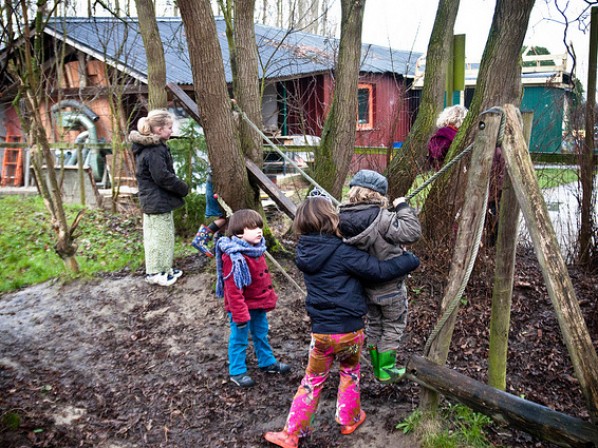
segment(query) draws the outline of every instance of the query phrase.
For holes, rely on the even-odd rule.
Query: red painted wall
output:
[[[365,76],[361,76],[359,82],[374,85],[374,127],[370,130],[357,130],[356,141],[356,146],[381,147],[392,147],[393,142],[398,141],[403,141],[408,132],[409,126],[409,113],[405,96],[405,88],[402,80],[395,80],[391,75],[369,75]]]
[[[352,172],[365,168],[384,171],[387,163],[387,149],[392,149],[394,142],[402,142],[408,133],[410,125],[410,113],[406,87],[403,79],[395,79],[391,74],[363,74],[358,82],[374,85],[374,124],[371,130],[357,130],[356,137],[356,147],[374,147],[379,149],[357,154],[353,157],[351,168]],[[286,81],[288,113],[288,134],[307,134],[321,136],[326,115],[332,102],[333,84],[332,77],[327,74],[304,78],[298,80]]]

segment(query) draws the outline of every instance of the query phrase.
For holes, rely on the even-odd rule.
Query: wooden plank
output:
[[[519,236],[520,208],[508,174],[505,176],[500,200],[496,252],[496,261],[492,299],[488,359],[488,385],[502,390],[506,390],[506,377],[508,356],[508,342],[517,245]],[[533,113],[524,114],[524,128],[526,140],[529,144],[532,129]]]
[[[450,369],[436,364],[421,356],[413,356],[407,366],[407,377],[419,384],[456,400],[476,411],[485,414],[501,425],[507,423],[539,438],[564,447],[598,447],[598,427],[588,422],[558,412],[549,408],[488,386]]]
[[[587,404],[590,416],[594,423],[598,423],[598,357],[578,302],[572,282],[558,244],[555,233],[529,154],[523,133],[518,110],[515,106],[508,104],[503,107],[508,118],[503,146],[503,153],[507,171],[510,177],[520,206],[528,228],[543,275],[547,290],[557,317],[563,339],[567,347],[577,379]]]
[[[280,189],[276,184],[261,171],[259,167],[250,160],[246,158],[245,163],[251,180],[257,184],[278,206],[284,213],[292,219],[294,219],[296,212],[296,206]]]
[[[294,219],[296,211],[296,205],[288,198],[284,194],[275,183],[270,180],[261,170],[257,165],[250,160],[246,158],[245,163],[250,179],[254,182],[277,204],[280,209],[292,219]],[[192,118],[201,123],[200,119],[199,110],[196,103],[177,85],[169,82],[166,87],[171,91],[174,96],[180,101],[181,105]]]
[[[167,83],[166,87],[177,99],[180,103],[184,110],[196,121],[201,125],[202,121],[200,115],[199,110],[197,105],[181,87],[176,84],[172,83]]]

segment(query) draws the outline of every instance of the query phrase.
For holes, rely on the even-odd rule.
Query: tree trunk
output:
[[[235,0],[234,35],[235,44],[236,72],[233,72],[233,89],[235,98],[240,108],[246,115],[258,128],[262,128],[261,98],[259,89],[258,68],[258,57],[253,16],[255,0]],[[262,137],[248,125],[245,121],[241,120],[239,126],[241,145],[244,154],[248,157],[257,165],[261,167],[263,162]]]
[[[232,0],[219,0],[226,24],[226,33],[229,50],[230,65],[232,74],[233,95],[239,107],[246,117],[259,128],[262,129],[261,100],[259,92],[258,67],[258,56],[255,35],[254,20],[255,0],[234,0],[234,8]],[[243,118],[239,116],[238,127],[241,150],[245,156],[261,167],[263,162],[262,138]],[[261,205],[259,199],[259,189],[258,185],[253,185],[253,202],[250,207],[257,210]]]
[[[496,265],[494,279],[490,325],[488,364],[488,384],[500,390],[506,390],[506,373],[509,329],[517,242],[518,243],[520,208],[508,174],[505,179],[505,183],[501,200],[500,214],[496,250]],[[528,113],[523,116],[525,138],[529,146],[532,128],[533,113]]]
[[[50,213],[52,227],[56,234],[56,241],[54,249],[64,262],[66,267],[77,273],[79,269],[75,255],[77,247],[71,235],[77,226],[69,227],[65,213],[60,185],[56,177],[54,159],[43,124],[41,100],[44,94],[41,87],[41,78],[43,74],[38,61],[42,61],[42,39],[34,39],[33,35],[41,35],[46,18],[44,14],[46,7],[46,1],[38,2],[38,9],[34,20],[35,32],[30,27],[30,22],[28,18],[28,3],[23,0],[20,3],[23,22],[23,50],[21,56],[16,62],[15,77],[20,80],[20,96],[25,99],[26,109],[26,115],[20,117],[23,128],[28,130],[31,141],[33,168],[46,207]],[[46,165],[47,174],[42,171],[42,164]]]
[[[341,199],[343,185],[348,173],[349,167],[354,151],[355,142],[357,103],[357,93],[360,63],[361,34],[365,4],[365,0],[341,0],[342,15],[340,45],[332,104],[323,128],[321,142],[315,151],[315,180],[336,198]]]
[[[217,35],[216,27],[209,0],[179,0],[179,5],[187,37],[196,98],[201,118],[201,124],[204,130],[208,149],[208,155],[212,169],[215,190],[233,210],[250,207],[253,203],[253,191],[249,183],[246,169],[232,115],[225,77],[222,55]]]
[[[453,158],[471,142],[476,131],[478,114],[493,106],[509,103],[519,105],[521,100],[521,73],[520,52],[523,40],[527,30],[529,19],[535,0],[522,0],[515,2],[497,0],[492,23],[480,66],[473,99],[468,114],[447,155],[447,161]],[[438,179],[431,189],[420,217],[426,238],[433,245],[440,238],[445,239],[447,229],[452,229],[463,203],[464,188],[466,180],[464,169],[467,164],[467,159],[455,165],[445,176]],[[447,241],[449,251],[452,250],[453,239]],[[438,212],[441,203],[442,213]]]
[[[594,187],[595,174],[594,169],[596,156],[593,150],[596,146],[594,135],[596,100],[597,55],[598,51],[598,5],[591,8],[590,41],[587,90],[587,97],[585,115],[585,134],[580,171],[582,189],[581,212],[581,224],[578,241],[579,251],[579,264],[590,267],[593,257],[595,257],[594,263],[598,264],[598,254],[596,236],[596,223],[593,210],[595,204]]]
[[[421,171],[427,152],[427,143],[435,128],[436,119],[443,107],[445,92],[445,82],[448,64],[451,54],[454,25],[459,7],[459,0],[440,0],[437,10],[434,25],[426,53],[425,81],[422,92],[422,98],[418,111],[416,120],[407,137],[398,155],[392,159],[387,172],[389,187],[389,196],[393,198],[405,195]]]
[[[148,90],[149,104],[150,109],[166,108],[168,104],[167,99],[167,94],[165,89],[166,81],[166,68],[163,47],[157,24],[155,9],[153,0],[135,0],[138,16],[138,21],[141,34],[147,57]]]

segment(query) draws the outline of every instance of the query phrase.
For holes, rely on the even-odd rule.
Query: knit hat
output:
[[[386,195],[388,187],[388,183],[387,178],[377,172],[370,170],[363,169],[357,172],[351,180],[349,184],[350,187],[358,186],[370,189],[379,193],[384,196]]]

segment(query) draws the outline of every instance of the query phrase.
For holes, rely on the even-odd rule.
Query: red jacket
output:
[[[234,281],[233,275],[229,275],[232,269],[232,263],[230,257],[226,254],[222,254],[222,270],[224,279],[224,302],[225,310],[231,313],[234,323],[241,324],[250,321],[249,310],[256,309],[270,311],[274,309],[278,298],[273,288],[271,277],[265,259],[263,255],[257,258],[244,256],[251,275],[251,285],[239,290]]]
[[[458,131],[455,127],[448,125],[450,126],[439,128],[431,138],[428,143],[428,161],[429,167],[437,171],[441,168],[447,153]]]

